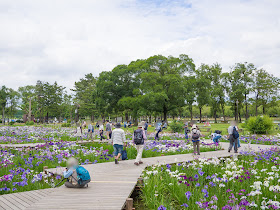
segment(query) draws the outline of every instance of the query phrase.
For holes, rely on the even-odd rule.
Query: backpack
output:
[[[134,131],[134,143],[137,145],[144,144],[143,130],[142,129],[138,129]]]
[[[239,133],[234,125],[233,129],[233,133],[232,134],[234,139],[238,139],[239,137]]]
[[[90,175],[88,171],[83,167],[82,166],[78,166],[76,169],[77,174],[79,178],[79,182],[84,181],[90,180]]]
[[[195,141],[199,140],[200,135],[198,134],[197,129],[196,131],[192,131],[192,137],[193,141]]]
[[[127,158],[127,151],[125,150],[123,150],[121,156],[122,156],[122,160],[126,160]]]

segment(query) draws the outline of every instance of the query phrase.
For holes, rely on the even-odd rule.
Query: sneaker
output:
[[[115,164],[119,164],[118,160],[116,158],[115,160]]]
[[[238,153],[238,151],[233,152],[236,153]]]
[[[230,152],[230,150],[228,149],[229,154]]]
[[[139,161],[139,164],[143,164],[143,162],[141,161]]]
[[[134,165],[138,166],[140,164],[137,162],[135,162]]]
[[[200,155],[200,153],[196,154],[199,155]]]

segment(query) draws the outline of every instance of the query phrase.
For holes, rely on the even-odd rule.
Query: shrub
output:
[[[27,121],[25,124],[25,125],[30,126],[30,125],[34,125],[34,122],[32,121]]]
[[[247,129],[253,133],[260,134],[265,134],[269,131],[270,131],[273,126],[273,122],[272,119],[267,116],[259,116],[255,117],[250,117],[247,122],[246,125]]]
[[[169,125],[172,131],[174,132],[178,132],[182,131],[183,127],[183,124],[175,120],[173,121],[169,124]]]
[[[71,127],[71,123],[62,123],[61,127]]]
[[[9,125],[14,125],[16,123],[14,122],[9,122]]]

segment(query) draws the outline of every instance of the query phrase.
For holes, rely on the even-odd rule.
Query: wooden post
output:
[[[133,208],[133,198],[127,198],[126,201],[126,210],[132,210]]]
[[[141,187],[142,186],[144,185],[143,179],[141,176],[139,179],[138,177],[138,183]]]

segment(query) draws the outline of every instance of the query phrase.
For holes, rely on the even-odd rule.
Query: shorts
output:
[[[91,129],[88,129],[88,133],[89,131],[90,133]],[[94,133],[94,129],[93,130],[92,128],[92,133]]]
[[[123,150],[123,145],[115,144],[113,145],[114,151],[114,156],[116,156],[120,153],[121,155]]]

